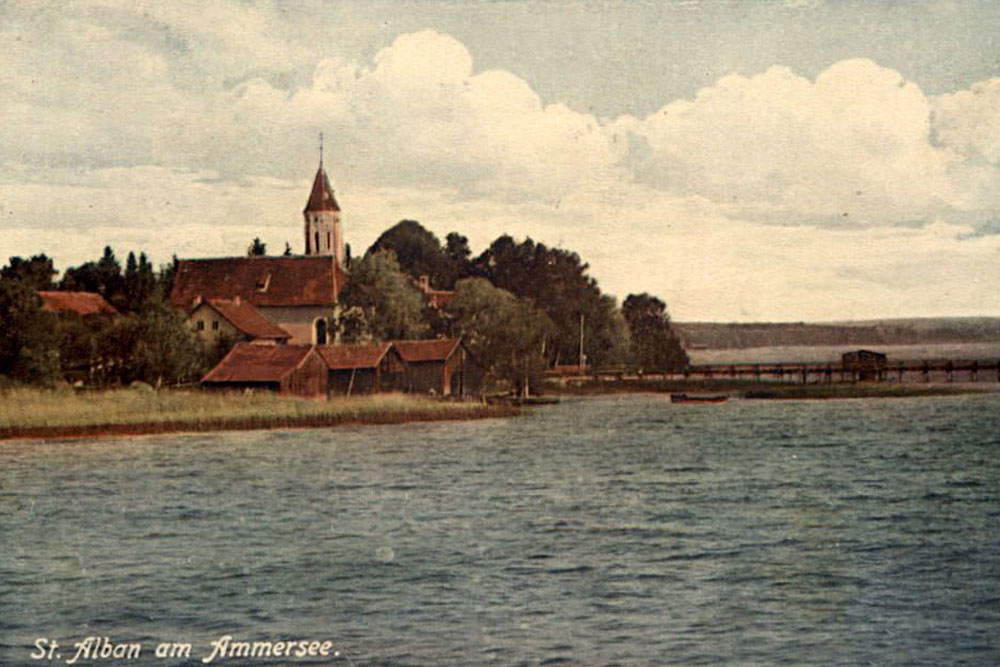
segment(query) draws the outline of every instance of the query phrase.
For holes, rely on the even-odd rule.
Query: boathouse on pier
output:
[[[842,368],[844,373],[850,373],[854,381],[881,381],[884,377],[887,365],[887,358],[886,354],[869,350],[862,349],[842,354]]]
[[[352,395],[404,390],[404,364],[399,354],[391,342],[368,344],[344,344],[320,346],[316,349],[327,365],[328,371],[328,395]]]
[[[284,395],[311,397],[321,397],[326,395],[328,379],[327,364],[313,346],[299,345],[257,345],[245,342],[236,344],[226,357],[201,380],[202,387],[207,389],[256,390],[272,391]]]

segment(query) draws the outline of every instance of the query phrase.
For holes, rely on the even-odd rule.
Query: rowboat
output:
[[[670,398],[672,403],[707,404],[725,403],[728,399],[728,395],[723,394],[715,395],[701,395],[681,393],[671,393]]]

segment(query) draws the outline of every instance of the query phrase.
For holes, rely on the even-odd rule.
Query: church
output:
[[[170,299],[173,304],[188,314],[188,321],[203,340],[214,340],[224,336],[263,344],[322,345],[332,342],[327,324],[337,315],[338,297],[346,281],[345,255],[341,212],[323,164],[321,153],[319,166],[304,211],[304,256],[258,256],[179,260]]]

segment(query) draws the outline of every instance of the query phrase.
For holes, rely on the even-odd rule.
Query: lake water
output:
[[[72,644],[92,635],[142,644],[138,661],[78,661],[74,664],[201,664],[211,641],[228,634],[240,641],[331,640],[341,655],[322,659],[216,660],[214,664],[456,665],[517,664],[1000,665],[1000,394],[980,396],[823,402],[733,402],[718,406],[671,405],[665,396],[634,395],[573,400],[510,420],[62,442],[0,442],[0,664],[31,664],[36,638],[57,639],[63,665],[75,654]],[[158,642],[191,642],[192,659],[154,659]]]

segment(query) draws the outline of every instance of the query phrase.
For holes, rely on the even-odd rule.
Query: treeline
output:
[[[629,295],[620,308],[613,297],[603,294],[577,253],[528,240],[517,242],[507,235],[497,238],[480,254],[474,257],[464,235],[449,233],[444,243],[415,221],[406,220],[385,231],[361,258],[351,262],[339,314],[328,326],[341,342],[449,337],[462,337],[473,353],[493,375],[522,387],[548,368],[585,363],[590,367],[631,366],[649,371],[682,369],[689,361],[672,329],[664,301],[646,293]],[[144,253],[129,252],[124,269],[110,246],[100,258],[66,270],[59,282],[51,260],[43,254],[26,259],[15,257],[0,272],[0,380],[48,384],[60,378],[92,384],[128,384],[137,380],[153,384],[197,381],[226,351],[224,342],[207,348],[185,324],[185,315],[167,302],[177,262],[155,269]],[[45,311],[38,292],[49,290],[97,292],[123,315],[119,317],[82,317]],[[423,276],[440,297],[436,303],[419,289]],[[264,252],[266,247],[256,238],[247,251],[252,255]]]
[[[526,240],[518,242],[506,235],[497,238],[479,256],[473,256],[466,237],[454,232],[447,235],[444,243],[416,221],[404,220],[383,233],[360,259],[351,265],[349,282],[342,296],[345,308],[334,328],[343,340],[451,337],[463,337],[475,355],[488,365],[493,374],[517,382],[555,366],[580,364],[581,341],[586,364],[592,367],[627,365],[652,370],[676,370],[688,364],[687,356],[673,332],[664,302],[648,294],[629,295],[619,308],[614,298],[601,292],[596,281],[587,273],[588,265],[574,252]],[[415,288],[423,276],[436,290],[455,290],[441,308],[431,307]]]
[[[94,385],[125,384],[141,381],[156,385],[197,380],[218,357],[219,351],[205,348],[185,324],[183,315],[166,302],[175,264],[155,270],[144,253],[129,253],[124,270],[111,248],[107,246],[100,258],[66,270],[61,280],[55,282],[56,271],[50,258],[42,254],[26,259],[14,256],[0,271],[0,385],[11,382],[50,385],[60,379]],[[81,316],[71,313],[55,313],[42,309],[43,301],[38,292],[52,290],[95,292],[121,313],[121,317]]]
[[[1000,318],[929,318],[924,320],[913,320],[832,324],[784,323],[674,323],[674,329],[687,346],[711,349],[739,349],[776,346],[891,345],[980,342],[994,342],[1000,339]]]

